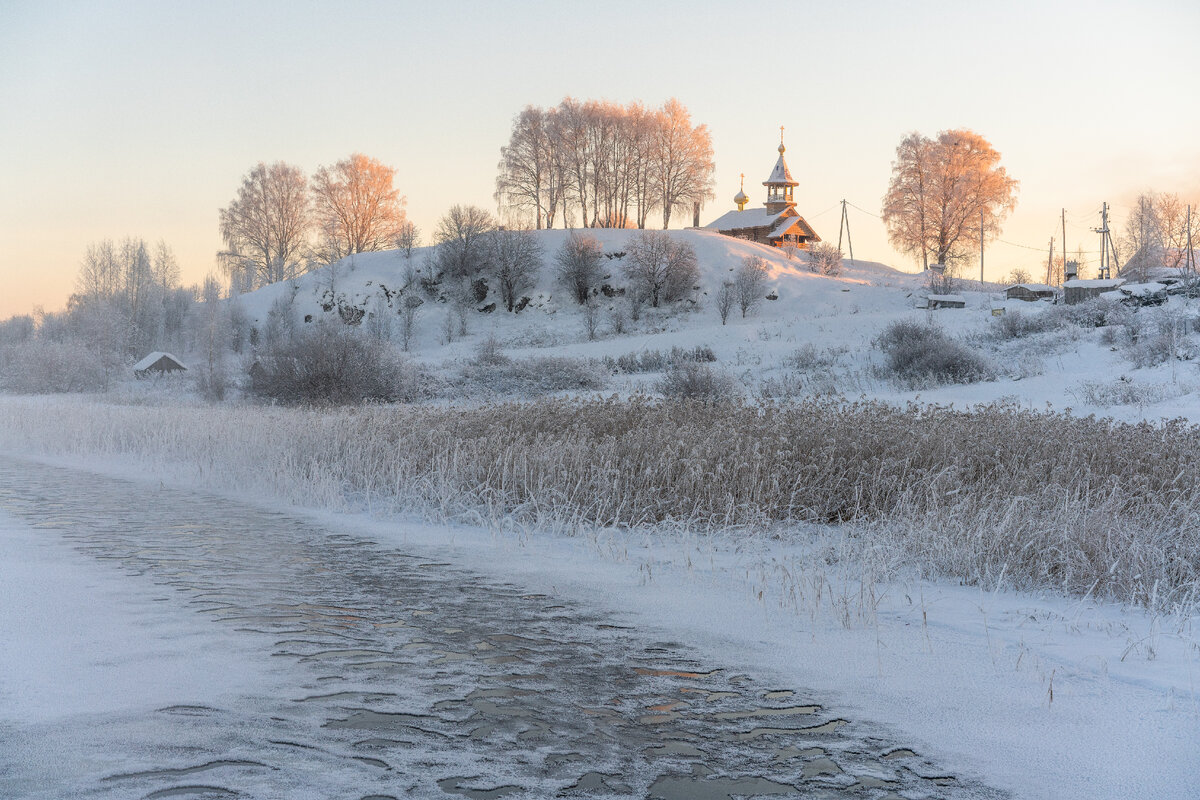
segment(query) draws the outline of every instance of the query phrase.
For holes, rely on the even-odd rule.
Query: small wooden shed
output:
[[[1054,287],[1044,284],[1031,284],[1024,283],[1012,285],[1006,289],[1006,300],[1020,300],[1030,302],[1040,300],[1052,300],[1056,298],[1058,293]]]
[[[927,308],[931,309],[952,308],[965,308],[966,302],[963,296],[955,294],[930,294],[927,299]]]
[[[1063,284],[1065,303],[1070,304],[1078,304],[1097,298],[1106,292],[1113,291],[1127,282],[1123,279],[1116,279],[1079,279],[1067,281]]]
[[[152,352],[132,367],[136,377],[140,378],[174,372],[186,371],[186,367],[175,357],[169,353],[159,352]]]

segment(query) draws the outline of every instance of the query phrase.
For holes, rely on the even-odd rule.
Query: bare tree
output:
[[[624,268],[626,276],[649,298],[653,307],[658,307],[661,300],[670,302],[682,297],[698,281],[699,273],[696,255],[693,248],[685,242],[677,241],[666,231],[645,231],[630,240],[628,261]]]
[[[716,294],[716,307],[721,320],[722,325],[726,324],[729,315],[735,304],[736,291],[735,284],[731,281],[727,281],[722,283]]]
[[[418,227],[410,221],[406,219],[399,225],[394,242],[395,247],[404,253],[406,260],[411,260],[412,252],[420,243],[420,231]]]
[[[599,326],[599,303],[595,297],[589,297],[582,305],[586,332],[589,341],[593,341],[597,338],[597,334]]]
[[[578,303],[582,304],[586,303],[593,289],[599,282],[601,274],[601,261],[603,254],[600,244],[593,236],[572,232],[555,256],[557,267],[557,276],[560,283],[570,291]]]
[[[401,299],[401,306],[399,310],[401,343],[404,351],[408,353],[415,332],[418,315],[423,302],[415,293],[406,293]]]
[[[676,99],[672,98],[666,102],[656,115],[654,159],[655,176],[663,218],[663,229],[668,227],[673,209],[691,209],[694,202],[702,203],[713,196],[712,192],[714,164],[711,137],[705,124],[692,128],[689,111]]]
[[[463,279],[484,271],[488,263],[488,236],[495,228],[495,222],[490,213],[475,206],[454,205],[440,220],[435,235],[436,244],[435,265],[437,270],[454,279]]]
[[[489,238],[489,262],[499,285],[502,300],[508,312],[513,312],[518,296],[534,286],[543,261],[543,250],[535,234],[528,230],[499,229],[492,232]]]
[[[501,158],[498,168],[495,198],[501,208],[509,208],[533,215],[536,230],[552,226],[558,202],[555,138],[552,126],[554,120],[553,113],[527,105],[515,118],[509,144],[501,148]]]
[[[235,288],[250,289],[293,278],[304,272],[312,217],[307,178],[300,168],[279,161],[270,165],[261,162],[245,175],[236,196],[229,206],[219,211],[219,230],[226,247],[219,255],[220,261]]]
[[[745,318],[749,312],[761,304],[765,296],[765,288],[769,276],[766,261],[758,256],[746,256],[734,276],[734,290],[737,305],[741,312],[741,316]]]
[[[899,250],[920,258],[923,266],[928,267],[932,256],[934,263],[948,264],[966,259],[977,251],[982,223],[985,240],[999,235],[1001,223],[1015,206],[1018,183],[999,165],[1000,155],[985,138],[969,130],[942,131],[934,141],[912,132],[898,146],[888,190],[884,198],[882,213],[891,243]]]
[[[405,200],[394,187],[395,170],[370,157],[356,153],[333,165],[319,168],[312,179],[312,193],[317,223],[325,234],[325,244],[318,258],[328,263],[352,254],[382,250],[393,246],[405,221]]]

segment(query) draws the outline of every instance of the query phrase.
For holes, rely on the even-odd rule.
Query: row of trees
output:
[[[568,97],[552,109],[528,106],[514,118],[509,144],[501,148],[495,197],[503,212],[531,223],[537,229],[553,227],[558,219],[564,228],[574,227],[576,219],[584,227],[645,227],[651,214],[660,211],[664,229],[675,211],[688,210],[712,197],[714,163],[712,141],[706,125],[693,125],[688,109],[674,97],[655,110],[635,102],[625,106],[603,101],[581,101]]]
[[[405,217],[405,200],[394,186],[395,169],[358,152],[335,164],[318,168],[310,180],[300,168],[280,161],[272,164],[259,163],[245,175],[235,198],[219,212],[219,230],[226,247],[218,257],[235,291],[246,291],[297,276],[317,266],[327,264],[351,254],[416,245],[417,230]]]
[[[1151,191],[1139,194],[1126,221],[1124,234],[1116,244],[1118,260],[1123,256],[1126,260],[1120,273],[1139,281],[1147,280],[1151,269],[1159,267],[1176,268],[1184,266],[1190,233],[1193,247],[1200,247],[1200,218],[1196,205],[1192,209],[1192,220],[1188,218],[1187,205],[1178,194]],[[1189,220],[1192,230],[1188,230]]]

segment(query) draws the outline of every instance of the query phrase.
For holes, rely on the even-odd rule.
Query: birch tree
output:
[[[933,141],[915,132],[903,139],[898,147],[887,192],[883,200],[882,217],[887,227],[890,243],[900,251],[919,259],[925,268],[931,263],[953,264],[965,260],[978,250],[982,223],[985,241],[997,237],[1004,220],[1015,206],[1018,184],[999,163],[1000,155],[985,138],[969,130],[942,131]]]
[[[320,259],[328,263],[352,254],[382,250],[391,247],[400,233],[406,220],[405,199],[394,186],[395,169],[365,155],[356,153],[344,160],[318,169],[312,179],[312,192],[316,222],[322,231],[325,244]]]
[[[269,165],[260,162],[244,176],[236,196],[227,207],[219,211],[219,230],[226,247],[219,255],[219,260],[234,286],[247,290],[294,278],[306,271],[312,215],[307,178],[300,168],[281,162]]]

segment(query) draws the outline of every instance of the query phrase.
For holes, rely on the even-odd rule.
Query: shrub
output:
[[[681,400],[698,400],[709,402],[730,400],[736,396],[734,381],[728,373],[721,369],[694,362],[684,362],[669,369],[656,385],[656,390],[666,398]]]
[[[23,344],[13,344],[0,348],[0,389],[19,394],[61,393],[99,391],[106,389],[110,372],[118,363],[111,357],[105,357],[82,344],[72,341],[56,342],[35,338]]]
[[[471,368],[461,371],[451,385],[457,394],[475,397],[512,396],[534,398],[554,392],[577,390],[598,391],[607,385],[605,370],[595,361],[562,357],[540,357],[525,359],[504,358],[488,362],[474,361]]]
[[[369,400],[393,400],[406,399],[404,367],[381,342],[370,340],[349,326],[323,321],[314,326],[269,346],[252,365],[250,373],[250,392],[286,404],[351,404]]]
[[[887,368],[891,375],[907,383],[915,385],[953,383],[968,383],[987,379],[992,372],[981,356],[961,343],[950,338],[937,327],[902,320],[890,324],[877,339],[875,344],[887,355]]]
[[[1058,329],[1069,323],[1069,319],[1063,314],[1057,313],[1052,309],[1048,309],[1040,313],[1027,313],[1016,310],[1010,311],[992,321],[991,330],[996,339],[1008,340],[1021,338]]]
[[[636,374],[663,371],[671,367],[687,363],[712,363],[718,359],[710,346],[698,345],[691,348],[672,347],[671,351],[650,350],[639,353],[624,354],[618,357],[604,356],[603,362],[613,373]]]

